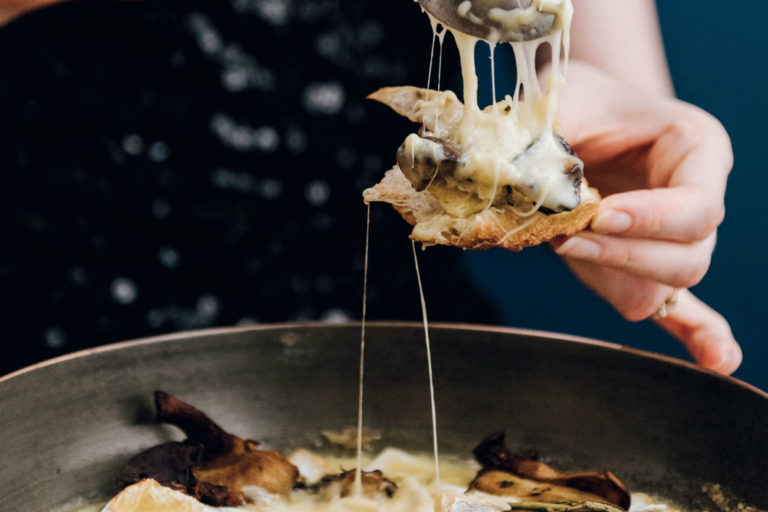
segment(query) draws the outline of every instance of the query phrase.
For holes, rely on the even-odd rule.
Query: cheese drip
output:
[[[556,213],[575,209],[581,203],[580,171],[583,164],[572,152],[560,134],[558,108],[560,93],[565,79],[561,71],[561,54],[567,64],[570,41],[570,26],[573,8],[570,0],[538,0],[525,9],[492,9],[488,15],[502,25],[526,22],[540,11],[556,14],[555,32],[542,39],[511,44],[514,52],[518,77],[513,96],[508,95],[501,101],[481,110],[478,102],[478,83],[475,60],[475,48],[480,39],[447,27],[439,34],[451,31],[459,51],[463,81],[464,104],[461,119],[456,122],[435,122],[431,132],[426,126],[422,136],[412,135],[405,140],[405,150],[413,162],[420,160],[434,161],[439,150],[431,136],[460,149],[460,153],[454,169],[447,178],[451,186],[479,199],[470,208],[465,204],[458,211],[445,202],[443,206],[451,216],[466,217],[493,206],[511,206],[530,215],[535,212],[511,201],[512,188],[527,199],[526,205]],[[540,86],[536,70],[536,52],[543,43],[552,47],[552,65],[545,89]],[[442,119],[442,102],[428,99],[421,108],[425,118]],[[428,14],[435,37],[440,23]],[[496,96],[495,71],[492,71],[492,95]],[[471,7],[465,1],[463,8],[471,15]],[[497,42],[489,41],[492,56]]]
[[[153,509],[157,512],[178,512],[182,510],[193,510],[197,512],[501,512],[510,510],[516,499],[511,497],[499,497],[473,492],[465,493],[467,486],[477,473],[479,466],[475,461],[445,456],[441,462],[441,474],[443,478],[443,490],[437,493],[434,486],[432,462],[431,457],[425,454],[409,453],[397,448],[390,447],[383,450],[372,459],[366,457],[364,469],[368,471],[378,469],[398,485],[398,489],[391,499],[381,497],[348,495],[344,497],[330,493],[314,493],[305,489],[295,489],[289,498],[273,495],[255,487],[248,488],[247,493],[254,502],[237,507],[212,507],[199,503],[184,509],[173,503]],[[350,466],[356,462],[353,458],[323,456],[301,449],[290,455],[290,460],[299,467],[309,484],[314,484],[327,471]],[[660,498],[634,492],[630,512],[682,512],[678,509],[665,504]],[[117,512],[108,504],[101,503],[84,506],[77,502],[56,510],[74,512]],[[179,491],[163,488],[166,495],[179,495]],[[131,512],[136,512],[137,508],[130,508]]]
[[[426,304],[419,267],[415,241],[411,242],[416,274],[420,297],[425,338],[430,398],[430,408],[432,424],[432,432],[434,459],[435,484],[438,489],[441,487],[440,480],[437,427],[436,409],[434,383],[430,341],[429,334]]]
[[[357,497],[362,495],[362,463],[363,455],[362,451],[363,443],[363,404],[364,390],[365,332],[367,312],[367,293],[370,229],[370,203],[367,207],[365,239],[364,264],[363,291],[362,298],[361,331],[359,370],[358,409],[356,451],[356,458],[354,488],[354,493]]]

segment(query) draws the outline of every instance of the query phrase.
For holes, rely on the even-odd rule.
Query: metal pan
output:
[[[612,468],[631,488],[656,493],[692,510],[717,510],[701,487],[708,483],[720,484],[725,493],[752,506],[768,510],[768,395],[745,384],[677,361],[608,344],[547,333],[494,328],[431,325],[440,448],[443,452],[469,455],[472,447],[490,432],[505,430],[512,449],[535,449],[551,463],[566,470]],[[113,493],[113,480],[119,467],[138,450],[179,435],[171,428],[154,424],[151,408],[152,390],[163,389],[202,408],[231,432],[283,449],[317,442],[321,429],[341,429],[355,424],[360,325],[288,325],[203,331],[117,344],[56,359],[0,378],[0,511],[50,511],[76,498],[99,499]],[[378,323],[367,326],[365,425],[383,432],[380,444],[427,452],[432,448],[423,326],[415,324]]]

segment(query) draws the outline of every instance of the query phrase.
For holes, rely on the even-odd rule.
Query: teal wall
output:
[[[744,352],[744,362],[735,376],[768,391],[768,315],[765,310],[768,305],[768,206],[765,195],[768,191],[768,136],[766,132],[768,117],[768,1],[748,0],[731,4],[733,8],[723,8],[722,3],[711,0],[663,0],[658,3],[669,61],[678,96],[709,111],[722,121],[732,138],[736,163],[730,179],[726,199],[727,217],[719,232],[719,240],[709,273],[694,292],[728,318]],[[689,358],[679,344],[651,322],[628,323],[592,293],[584,289],[549,248],[533,248],[516,255],[498,251],[464,254],[471,273],[500,304],[504,323],[511,326],[534,328],[592,337],[680,357]],[[500,82],[511,80],[507,72],[500,71]]]

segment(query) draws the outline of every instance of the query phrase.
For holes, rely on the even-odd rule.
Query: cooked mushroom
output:
[[[478,198],[477,189],[466,177],[477,173],[466,153],[467,147],[459,144],[454,136],[464,116],[464,106],[451,91],[435,91],[413,87],[387,87],[373,93],[368,98],[381,102],[407,118],[422,125],[419,133],[409,135],[398,150],[396,160],[399,168],[418,193],[430,187],[430,193],[436,197],[449,215],[465,218],[505,199],[507,204],[517,207],[521,202],[512,194],[490,197],[483,191],[483,199]],[[535,140],[519,154],[498,160],[494,165],[496,175],[507,176],[501,185],[509,185],[529,203],[540,203],[536,209],[546,214],[567,212],[576,209],[582,202],[583,164],[567,141],[557,133],[548,133]],[[556,161],[562,164],[560,173],[542,174],[542,162],[557,169]],[[513,109],[508,99],[489,107],[485,110],[497,109],[500,104],[503,112],[508,113]],[[446,196],[447,190],[462,192],[461,199]],[[450,209],[451,203],[470,203],[457,209]],[[454,179],[453,184],[446,187],[443,178]]]
[[[348,496],[354,489],[356,472],[354,469],[337,474],[324,476],[321,480],[315,487],[318,493],[328,498],[343,497]],[[362,493],[365,497],[372,498],[391,498],[397,490],[397,485],[390,480],[384,477],[382,472],[378,470],[372,471],[362,471],[361,476]]]
[[[483,467],[471,484],[469,488],[501,496],[513,496],[528,501],[548,503],[565,502],[571,506],[585,506],[590,502],[604,503],[628,509],[630,504],[630,494],[626,487],[614,474],[606,470],[568,474],[559,471],[529,456],[513,455],[506,446],[504,433],[500,433],[487,437],[474,451],[474,455]],[[592,509],[576,508],[562,510],[594,510]],[[541,508],[533,509],[517,508],[521,510],[541,510]]]
[[[442,490],[440,500],[435,508],[436,512],[508,512],[530,511],[549,512],[625,512],[620,507],[610,504],[594,502],[570,503],[561,502],[557,503],[534,502],[530,501],[510,503],[501,503],[489,500],[487,495],[476,495],[468,493],[457,495]]]
[[[514,158],[513,163],[517,168],[524,169],[530,166],[538,166],[542,160],[553,154],[562,162],[562,174],[557,176],[553,179],[568,186],[560,187],[563,191],[555,197],[547,197],[542,204],[541,212],[549,214],[569,211],[577,207],[581,202],[580,189],[584,178],[583,163],[575,154],[574,150],[563,137],[555,135],[553,136],[544,136],[535,141],[524,151]],[[542,195],[542,185],[539,181],[524,182],[514,183],[514,188],[528,198],[534,200]],[[509,201],[513,206],[515,202]]]
[[[188,493],[203,502],[216,506],[236,506],[246,503],[248,499],[242,489],[247,486],[259,487],[270,493],[285,495],[292,489],[298,477],[298,469],[276,451],[259,450],[257,441],[242,439],[225,431],[202,412],[190,405],[162,391],[157,391],[154,395],[158,421],[172,424],[184,431],[188,438],[184,443],[168,443],[151,448],[133,458],[121,472],[117,482],[121,488],[146,478],[151,478],[166,486]]]
[[[122,468],[116,480],[118,488],[122,489],[128,486],[146,479],[152,479],[166,487],[190,494],[197,481],[192,473],[192,466],[200,461],[202,450],[201,445],[191,442],[169,442],[148,449],[136,455]]]
[[[412,133],[398,149],[396,160],[399,167],[416,191],[423,191],[437,179],[443,176],[452,174],[456,167],[459,156],[459,149],[448,142],[434,137],[421,137]]]
[[[571,504],[569,503],[549,503],[527,502],[514,503],[508,512],[536,511],[545,512],[622,512],[626,510],[611,504],[596,502],[587,502]]]

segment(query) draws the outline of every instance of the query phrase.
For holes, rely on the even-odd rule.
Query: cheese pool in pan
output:
[[[148,448],[132,457],[117,475],[116,484],[120,492],[105,505],[91,506],[78,512],[213,512],[508,512],[524,510],[547,512],[618,512],[666,509],[658,505],[648,508],[646,497],[630,493],[618,477],[608,470],[564,473],[529,455],[518,455],[509,450],[503,432],[488,436],[473,450],[474,460],[443,456],[440,461],[441,477],[438,481],[434,458],[388,447],[369,460],[328,456],[301,449],[286,457],[276,451],[263,448],[258,441],[241,438],[224,430],[203,412],[171,395],[158,390],[154,395],[158,421],[175,425],[188,436],[182,441],[170,441]],[[355,470],[359,460],[362,471]]]
[[[441,474],[445,481],[438,495],[433,487],[434,463],[430,456],[409,453],[395,448],[387,448],[374,458],[367,461],[366,471],[378,467],[396,483],[398,491],[391,496],[370,494],[361,496],[320,495],[309,491],[296,490],[289,499],[273,496],[257,488],[248,489],[253,502],[235,507],[217,507],[206,505],[183,493],[160,485],[152,480],[145,480],[127,488],[105,505],[92,505],[75,512],[502,512],[509,511],[515,501],[477,492],[465,495],[464,491],[479,467],[472,461],[446,458],[441,464]],[[307,479],[310,484],[316,484],[326,472],[354,466],[354,457],[323,456],[304,450],[299,450],[289,457],[301,469],[302,474],[315,475],[315,480]],[[678,512],[645,494],[633,493],[629,512]]]
[[[544,10],[555,15],[555,32],[539,40],[513,43],[518,79],[514,94],[481,110],[477,101],[478,80],[475,71],[474,49],[479,39],[448,28],[456,42],[461,59],[464,103],[460,102],[453,92],[405,87],[389,87],[374,93],[369,97],[388,105],[398,113],[421,125],[417,133],[409,134],[396,154],[397,165],[378,184],[363,193],[367,203],[378,201],[390,203],[414,227],[411,238],[426,245],[439,244],[478,249],[500,246],[515,251],[585,229],[596,211],[600,196],[584,181],[583,164],[560,132],[558,102],[565,78],[560,61],[562,46],[567,67],[570,25],[573,7],[570,0],[537,0],[525,11]],[[539,85],[536,67],[536,51],[545,42],[552,48],[552,65],[545,89]],[[516,12],[514,18],[497,14],[498,19],[516,23],[522,13]],[[436,34],[438,22],[431,20]]]

